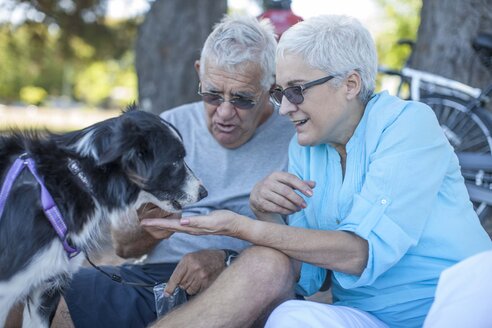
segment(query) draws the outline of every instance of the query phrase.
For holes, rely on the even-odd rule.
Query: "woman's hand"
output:
[[[146,229],[155,229],[153,230],[164,229],[165,231],[182,232],[194,235],[225,235],[235,237],[239,236],[242,225],[251,219],[228,210],[220,210],[212,212],[208,215],[202,216],[194,216],[177,219],[172,218],[154,219],[145,219],[141,221],[141,225]]]
[[[161,209],[155,205],[150,203],[146,203],[140,207],[137,211],[138,217],[140,221],[145,220],[154,220],[159,219],[172,220],[170,219],[179,220],[181,217],[181,213],[170,213],[165,211]],[[145,231],[151,235],[155,239],[160,240],[169,238],[174,232],[172,231],[163,229],[158,227],[141,225]]]
[[[296,190],[309,197],[313,195],[312,188],[316,187],[314,181],[304,181],[292,174],[285,172],[275,172],[270,175],[259,182],[255,185],[250,195],[250,206],[257,217],[260,218],[266,213],[276,213],[284,215],[288,215],[296,212],[306,207],[306,204],[301,196],[295,192]]]

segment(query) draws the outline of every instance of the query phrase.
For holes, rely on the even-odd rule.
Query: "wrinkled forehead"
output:
[[[293,54],[288,54],[278,59],[276,65],[276,84],[281,86],[286,87],[304,82],[310,81],[320,71],[312,67],[307,63],[301,55]]]
[[[245,62],[230,66],[216,64],[209,61],[206,61],[205,67],[201,67],[200,80],[203,86],[208,87],[210,86],[216,88],[220,87],[224,90],[226,86],[231,86],[242,91],[257,93],[263,89],[261,82],[262,80],[262,69],[259,64],[251,62]]]

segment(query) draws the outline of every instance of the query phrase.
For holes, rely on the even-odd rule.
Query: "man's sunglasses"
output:
[[[201,83],[199,83],[198,88],[198,94],[202,97],[203,101],[211,105],[215,106],[219,106],[224,102],[228,102],[234,106],[234,107],[239,109],[248,110],[252,109],[256,105],[256,101],[248,98],[240,97],[242,96],[235,97],[229,100],[225,100],[221,95],[216,93],[202,92],[201,89]]]
[[[270,90],[270,97],[276,106],[280,106],[283,96],[285,96],[289,102],[295,105],[301,104],[304,100],[304,94],[303,94],[305,90],[314,86],[322,84],[334,78],[334,75],[330,75],[301,85],[292,86],[282,90],[283,89],[278,86]]]

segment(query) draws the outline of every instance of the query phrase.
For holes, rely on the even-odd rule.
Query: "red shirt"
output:
[[[293,25],[294,25],[300,21],[303,21],[302,17],[296,15],[289,9],[270,9],[265,12],[258,17],[261,18],[269,18],[273,25],[274,25],[275,31],[279,39],[282,34],[286,30]]]

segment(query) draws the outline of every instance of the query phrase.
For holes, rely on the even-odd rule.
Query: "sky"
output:
[[[341,1],[337,0],[292,0],[292,11],[305,19],[316,15],[327,14],[344,14],[356,17],[372,31],[378,20],[377,10],[377,6],[373,0],[345,0]],[[126,16],[130,13],[139,13],[148,9],[149,5],[148,0],[109,0],[109,12],[112,17],[122,17]],[[252,0],[228,0],[228,4],[232,8],[240,10],[245,10],[253,15],[258,15],[261,11]]]
[[[378,8],[374,0],[292,0],[292,8],[295,13],[305,19],[315,15],[326,14],[346,14],[358,18],[372,33],[378,26],[378,20]],[[108,0],[108,15],[115,18],[121,18],[139,14],[148,10],[151,2],[156,0]],[[228,4],[230,8],[248,12],[253,15],[261,14],[261,10],[253,0],[228,0]],[[25,6],[20,5],[12,11],[0,10],[0,21],[9,20],[13,22],[22,21],[26,16]],[[6,0],[0,0],[0,9],[3,2],[6,2]],[[27,12],[27,15],[34,15],[34,12]],[[36,17],[30,17],[32,20]]]
[[[138,14],[142,12],[147,11],[149,7],[149,2],[146,0],[108,0],[108,15],[112,17],[118,18],[122,18],[130,16],[133,14]]]
[[[326,14],[345,14],[356,17],[359,19],[364,20],[376,14],[376,6],[373,0],[345,0],[341,1],[335,0],[292,0],[292,8],[294,12],[301,16],[306,18],[317,15]]]

